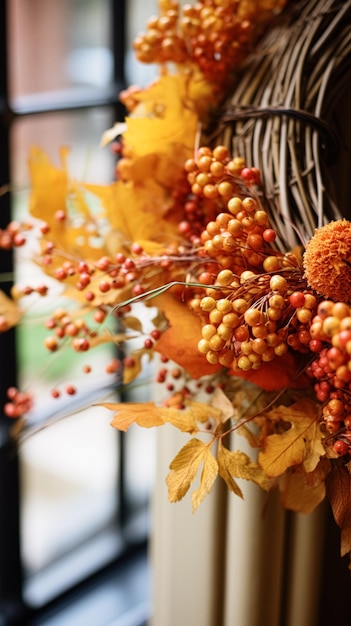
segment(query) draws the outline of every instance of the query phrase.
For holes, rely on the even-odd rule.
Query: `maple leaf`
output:
[[[223,445],[222,440],[219,441],[217,457],[219,468],[219,474],[225,481],[230,490],[234,492],[237,496],[243,497],[242,491],[236,482],[233,477],[248,480],[253,482],[266,490],[269,486],[269,480],[259,464],[251,460],[248,455],[241,451],[231,451]]]
[[[259,463],[270,477],[282,475],[287,468],[304,463],[307,471],[312,471],[316,466],[320,458],[325,452],[322,442],[322,435],[318,427],[318,416],[315,403],[308,399],[300,399],[289,407],[281,406],[275,408],[265,414],[269,420],[286,422],[290,424],[290,428],[283,433],[268,435],[263,441],[263,450],[259,455]]]
[[[177,225],[170,220],[166,220],[163,216],[165,203],[167,202],[167,190],[153,179],[144,177],[142,184],[136,184],[133,180],[119,181],[106,185],[85,184],[84,188],[100,200],[105,210],[111,229],[121,236],[119,247],[124,244],[130,244],[131,241],[138,242],[148,254],[159,254],[163,248],[162,241],[177,237]]]
[[[193,510],[195,510],[202,500],[209,492],[218,473],[218,465],[210,450],[210,446],[212,442],[206,444],[197,438],[193,438],[184,445],[170,464],[170,472],[166,479],[168,489],[168,493],[170,502],[176,502],[182,499],[189,489],[196,476],[202,462],[205,463],[200,481],[200,487],[193,493]]]
[[[341,557],[351,552],[351,479],[349,467],[335,464],[332,468],[326,479],[326,483],[327,495],[331,505],[335,521],[341,530],[341,549],[340,547]]]
[[[179,152],[184,162],[193,152],[195,135],[197,128],[198,116],[188,96],[188,78],[184,75],[165,75],[160,77],[145,89],[135,94],[135,98],[139,103],[133,111],[133,116],[126,118],[127,129],[124,135],[124,140],[133,153],[138,156],[150,153],[164,154],[169,152],[169,146],[173,147],[173,152]]]

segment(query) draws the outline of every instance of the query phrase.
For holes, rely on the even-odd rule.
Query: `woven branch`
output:
[[[290,2],[275,24],[262,39],[257,48],[244,65],[235,85],[232,95],[220,113],[213,139],[230,147],[233,154],[244,157],[248,165],[260,169],[264,191],[261,199],[284,243],[292,246],[306,242],[313,234],[316,228],[333,219],[339,219],[343,216],[338,208],[330,170],[331,164],[339,161],[342,139],[335,115],[336,106],[351,81],[351,0],[301,0]]]

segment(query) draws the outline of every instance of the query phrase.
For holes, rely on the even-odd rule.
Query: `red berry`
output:
[[[103,293],[105,293],[109,291],[111,287],[111,284],[107,281],[103,280],[105,281],[101,281],[99,285],[99,290]]]
[[[289,299],[290,303],[294,308],[298,308],[303,307],[305,299],[304,293],[300,292],[295,292],[290,295]]]
[[[334,451],[341,456],[347,454],[349,450],[349,446],[348,445],[345,441],[341,440],[336,440],[333,446]]]
[[[69,395],[74,395],[76,392],[76,388],[74,386],[70,385],[69,384],[66,388],[66,393]]]
[[[274,242],[276,238],[276,232],[272,229],[265,229],[262,235],[265,242],[270,243]]]

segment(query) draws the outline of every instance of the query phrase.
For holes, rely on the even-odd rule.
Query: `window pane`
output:
[[[48,352],[44,346],[44,339],[48,333],[44,322],[53,309],[60,307],[72,308],[75,304],[64,297],[59,286],[55,285],[51,296],[23,301],[26,313],[18,330],[18,349],[19,381],[21,389],[31,391],[35,397],[34,410],[27,416],[40,431],[26,438],[19,448],[22,486],[22,505],[21,524],[23,564],[28,577],[27,598],[30,602],[41,603],[88,572],[93,558],[95,567],[109,557],[108,550],[116,550],[118,499],[118,436],[109,425],[112,416],[105,410],[97,407],[86,409],[92,403],[103,400],[114,391],[115,377],[108,378],[104,367],[115,355],[112,346],[103,346],[86,354],[73,354],[71,349],[55,354]],[[99,149],[98,144],[102,133],[112,122],[112,110],[102,109],[80,113],[53,114],[21,119],[14,124],[11,139],[12,144],[15,217],[22,219],[27,218],[29,181],[25,166],[30,145],[36,144],[48,152],[54,163],[58,165],[57,152],[61,144],[73,145],[68,170],[79,179],[89,178],[93,183],[111,181],[113,169],[113,159],[108,149]],[[34,263],[36,244],[35,240],[22,248],[18,248],[16,256],[16,282],[19,286],[47,284],[49,280]],[[76,396],[55,400],[50,396],[53,386],[63,389],[69,382],[79,390]],[[105,545],[98,541],[99,551],[92,555],[92,546],[83,556],[81,550],[83,545],[103,532]],[[68,554],[70,558],[70,566],[61,577],[57,577],[58,566]],[[80,550],[79,568],[72,565],[72,548]],[[82,374],[83,366],[87,361],[92,369],[91,374]],[[58,418],[77,411],[76,415],[63,419]],[[41,426],[47,419],[49,426]]]
[[[101,87],[111,84],[113,77],[113,59],[111,49],[110,16],[110,0],[11,0],[9,4],[10,88],[11,97],[62,89],[73,86],[86,85]]]

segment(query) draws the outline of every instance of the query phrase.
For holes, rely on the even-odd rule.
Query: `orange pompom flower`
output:
[[[303,261],[306,279],[312,288],[325,297],[336,301],[351,302],[351,223],[346,220],[336,220],[316,230],[314,235],[310,240],[306,246]]]

